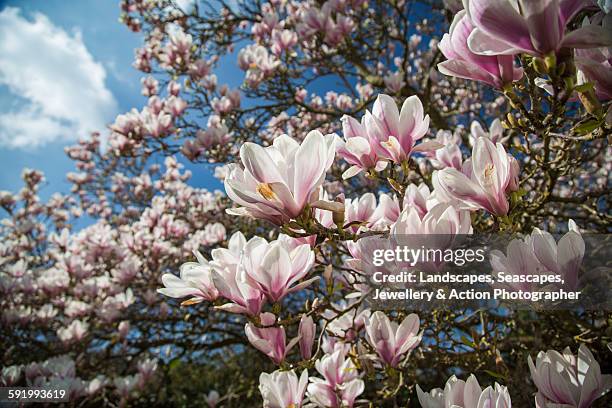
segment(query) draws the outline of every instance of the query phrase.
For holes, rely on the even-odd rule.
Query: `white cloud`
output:
[[[73,140],[95,130],[102,130],[117,112],[117,104],[111,92],[105,85],[106,72],[102,64],[95,61],[83,43],[80,32],[76,31],[71,35],[51,22],[44,14],[36,13],[31,21],[21,16],[19,9],[10,7],[0,11],[0,84],[7,87],[14,99],[25,103],[14,103],[9,112],[0,113],[0,145],[17,148],[24,148],[43,145],[50,142]]]

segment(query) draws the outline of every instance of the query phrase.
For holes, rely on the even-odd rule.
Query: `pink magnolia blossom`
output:
[[[245,324],[245,332],[249,341],[253,346],[272,359],[276,364],[280,364],[285,359],[286,353],[290,351],[293,347],[299,341],[299,337],[294,338],[289,344],[286,344],[286,336],[284,327],[279,327],[273,326],[276,322],[276,315],[267,312],[260,314],[259,319],[262,327],[258,327],[251,323]]]
[[[240,156],[244,168],[234,164],[224,182],[226,191],[229,197],[243,207],[227,210],[228,214],[247,215],[257,218],[266,219],[276,224],[280,225],[300,215],[308,203],[318,199],[319,189],[334,158],[336,135],[323,136],[319,131],[311,131],[301,144],[285,134],[274,139],[273,146],[264,147],[251,143],[245,143],[240,150]]]
[[[590,81],[594,82],[594,87],[597,97],[602,100],[608,100],[612,99],[612,75],[610,75],[612,68],[611,62],[612,60],[612,50],[609,46],[604,48],[578,49],[574,51],[575,56],[574,61],[578,70],[578,84]],[[607,14],[602,21],[602,26],[608,30],[612,30],[612,14]],[[586,16],[583,22],[583,28],[592,24]]]
[[[184,263],[180,268],[180,278],[172,274],[166,274],[162,275],[162,282],[165,287],[157,290],[160,294],[175,298],[181,298],[189,296],[191,297],[182,303],[182,305],[189,305],[199,303],[203,301],[213,301],[217,298],[219,294],[212,281],[211,268],[208,262],[198,251],[193,251],[198,261]]]
[[[400,71],[396,71],[398,72],[390,73],[383,78],[386,88],[389,91],[393,94],[399,93],[405,85],[404,77],[404,73]]]
[[[373,193],[367,193],[357,198],[345,200],[345,216],[344,223],[347,224],[356,222],[362,224],[352,226],[351,229],[355,232],[359,230],[362,225],[371,226],[376,209],[376,198]]]
[[[211,253],[212,261],[210,262],[213,282],[220,296],[232,301],[216,308],[234,313],[246,314],[251,316],[255,316],[259,315],[265,302],[265,295],[258,289],[247,282],[240,266],[243,251],[247,245],[247,241],[242,233],[236,231],[229,240],[228,248],[216,248]]]
[[[297,34],[293,31],[284,29],[282,30],[278,30],[274,29],[272,33],[272,41],[273,39],[272,52],[277,56],[281,55],[283,51],[286,51],[292,48],[297,43],[298,39]]]
[[[380,171],[380,158],[400,163],[408,159],[413,152],[429,151],[441,147],[436,141],[430,141],[415,145],[427,132],[429,128],[429,115],[424,115],[423,106],[418,97],[412,96],[406,99],[400,112],[394,100],[388,95],[380,94],[375,102],[371,113],[367,110],[360,124],[355,120],[349,117],[343,121],[348,125],[343,128],[349,131],[349,137],[356,140],[345,155],[353,166],[343,177],[347,178],[366,168],[373,168]]]
[[[556,52],[563,48],[588,48],[608,46],[612,43],[612,32],[606,30],[600,26],[590,26],[582,27],[568,33],[564,32],[567,25],[574,15],[591,3],[585,0],[545,0],[537,1],[521,0],[517,1],[503,0],[469,0],[464,2],[468,14],[475,27],[468,39],[470,49],[476,54],[489,55],[511,55],[521,53],[526,53],[535,56],[542,57],[552,52]]]
[[[585,243],[574,221],[569,220],[569,230],[557,243],[551,234],[536,228],[524,240],[516,239],[511,241],[506,250],[506,255],[497,250],[491,251],[490,260],[494,275],[501,272],[515,276],[541,274],[556,274],[561,276],[564,282],[564,287],[576,289],[578,284],[578,274],[585,252]],[[520,290],[537,290],[538,284],[527,282],[512,284],[513,288]]]
[[[450,131],[439,130],[436,136],[436,141],[440,143],[443,147],[438,149],[433,152],[428,152],[427,155],[435,168],[440,169],[447,167],[451,167],[460,170],[462,166],[463,160],[460,144],[461,144],[459,135],[448,132]]]
[[[504,130],[499,119],[495,118],[491,123],[489,127],[489,132],[485,131],[479,121],[473,121],[470,126],[470,144],[473,146],[478,138],[483,137],[488,138],[491,142],[495,144],[500,143],[505,143],[509,139],[509,135],[504,136]]]
[[[465,209],[485,209],[495,215],[506,215],[509,209],[509,205],[505,192],[517,190],[518,186],[517,180],[519,171],[518,162],[511,156],[507,154],[503,146],[498,142],[496,146],[488,138],[480,137],[475,143],[472,153],[472,158],[464,163],[462,172],[452,168],[448,168],[435,172],[433,176],[433,182],[436,193],[442,198],[458,200]]]
[[[209,408],[216,408],[217,405],[220,399],[220,394],[215,390],[211,390],[204,398]]]
[[[364,326],[371,312],[370,309],[358,308],[354,308],[354,303],[342,301],[334,305],[335,309],[342,312],[339,314],[332,310],[326,310],[323,315],[329,322],[326,327],[327,331],[336,337],[344,339],[346,341],[352,341],[357,337],[358,333]]]
[[[300,320],[298,331],[300,352],[302,359],[307,360],[312,357],[312,349],[316,332],[316,326],[311,316],[304,314]]]
[[[530,355],[528,361],[532,379],[538,390],[536,397],[536,407],[541,408],[551,408],[561,406],[570,408],[589,408],[595,400],[609,391],[612,386],[612,375],[602,375],[599,364],[585,345],[581,343],[577,356],[573,355],[569,347],[564,350],[562,354],[554,350],[550,350],[546,352],[540,352],[537,356],[535,365]]]
[[[297,408],[301,408],[304,399],[304,395],[308,382],[308,373],[305,369],[300,376],[299,379],[294,370],[288,371],[282,371],[278,370],[270,374],[266,373],[261,373],[259,380],[259,389],[262,395],[264,408],[286,408],[290,407]]]
[[[363,381],[359,378],[359,374],[357,368],[351,359],[347,357],[347,348],[341,343],[337,343],[334,351],[330,354],[325,355],[315,363],[315,368],[324,378],[311,377],[307,390],[307,394],[311,403],[318,407],[325,408],[338,408],[343,407],[352,408],[357,397],[364,391],[365,385]]]
[[[391,233],[394,235],[413,235],[420,234],[424,235],[429,234],[433,235],[448,236],[464,234],[470,234],[472,231],[470,215],[468,211],[462,210],[458,210],[452,203],[446,202],[434,204],[434,202],[430,200],[430,206],[425,214],[421,216],[417,208],[413,206],[406,206],[396,221],[391,227]]]
[[[315,277],[298,284],[293,284],[305,277],[314,264],[315,255],[308,244],[302,244],[292,249],[286,240],[279,240],[269,243],[261,237],[254,237],[244,246],[239,270],[243,277],[244,281],[265,294],[269,301],[273,303],[279,301],[289,293],[303,289],[320,278]]]
[[[456,14],[450,27],[449,33],[445,34],[439,44],[439,48],[448,60],[438,64],[439,71],[446,75],[484,82],[500,89],[504,84],[519,80],[523,74],[523,69],[514,67],[514,55],[497,55],[493,56],[477,55],[468,48],[468,40],[475,27],[464,9]]]
[[[436,388],[432,390],[428,393],[423,391],[417,383],[416,387],[418,400],[423,408],[445,408],[449,407],[458,408],[512,408],[511,399],[507,388],[496,383],[495,382],[494,387],[490,386],[483,390],[475,377],[472,373],[466,381],[461,380],[453,375],[448,379],[444,389]]]
[[[63,342],[68,343],[81,341],[87,334],[89,327],[89,323],[79,320],[73,320],[69,326],[64,328],[59,328],[57,331],[58,338]]]
[[[408,315],[399,325],[395,322],[390,321],[387,315],[380,311],[375,311],[366,322],[365,328],[367,334],[366,339],[374,349],[383,362],[393,367],[397,367],[406,353],[413,349],[420,343],[421,337],[418,333],[419,329],[419,317],[415,314]]]
[[[343,178],[347,179],[356,175],[365,170],[372,169],[375,171],[382,171],[387,165],[387,161],[378,155],[377,150],[377,142],[366,130],[364,124],[351,117],[346,115],[342,117],[343,134],[345,141],[340,144],[338,150],[338,154],[352,166],[343,173]]]
[[[439,203],[431,193],[428,186],[422,182],[420,185],[410,184],[405,188],[404,199],[401,207],[397,197],[382,193],[379,198],[379,202],[372,217],[372,229],[384,229],[395,223],[398,219],[403,209],[410,207],[417,211],[418,215],[422,218],[430,208]]]

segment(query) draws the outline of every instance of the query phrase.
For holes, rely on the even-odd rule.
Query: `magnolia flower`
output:
[[[344,302],[344,301],[334,305],[335,310],[340,311],[340,314],[332,310],[328,309],[322,314],[329,322],[325,329],[336,337],[345,339],[347,341],[352,341],[357,335],[359,331],[364,325],[371,312],[370,309],[357,308],[353,307],[353,302]]]
[[[390,160],[399,163],[408,159],[412,152],[421,152],[433,150],[440,147],[438,142],[430,141],[415,145],[427,132],[429,128],[429,115],[424,115],[423,107],[418,97],[412,96],[406,99],[400,112],[394,100],[388,95],[380,94],[375,102],[371,113],[367,110],[360,123],[351,117],[345,116],[343,120],[343,130],[345,134],[346,143],[339,150],[339,154],[353,166],[343,174],[343,178],[349,178],[363,170],[372,168],[377,171],[384,169],[383,160]]]
[[[128,320],[124,320],[119,323],[118,328],[118,334],[120,339],[125,339],[127,336],[129,332],[130,328],[130,324]]]
[[[267,219],[276,224],[280,225],[300,215],[308,203],[318,199],[318,191],[334,158],[336,135],[323,136],[319,131],[311,131],[301,144],[285,134],[275,138],[272,146],[266,148],[247,142],[239,150],[244,169],[234,164],[224,182],[226,191],[229,197],[242,207],[226,211],[231,214],[249,215],[255,218]]]
[[[215,390],[211,390],[204,398],[209,408],[215,408],[217,405],[220,399],[220,394]]]
[[[3,367],[0,376],[0,386],[10,386],[16,384],[19,380],[22,374],[22,367],[17,365],[11,365],[13,366]]]
[[[574,61],[578,70],[578,84],[584,83],[591,80],[594,84],[595,93],[600,100],[607,100],[612,99],[612,75],[610,75],[612,68],[611,62],[612,60],[612,50],[609,46],[604,48],[582,49],[578,49],[574,51],[575,55]],[[612,30],[612,14],[607,14],[602,22],[602,26],[607,30]],[[591,26],[591,22],[585,17],[583,23],[583,27]]]
[[[576,289],[578,282],[578,274],[585,252],[585,243],[574,221],[570,220],[568,224],[569,230],[557,243],[551,233],[534,228],[533,232],[523,240],[515,239],[510,242],[506,250],[507,256],[497,250],[491,251],[490,260],[494,275],[503,272],[514,276],[540,274],[556,274],[561,276],[567,288]],[[512,284],[515,289],[526,290],[530,288],[540,286],[536,283],[525,282]]]
[[[285,330],[282,326],[278,327],[273,326],[277,320],[274,314],[265,312],[259,316],[262,327],[258,327],[251,323],[245,324],[245,332],[249,341],[253,346],[272,359],[276,364],[280,364],[285,358],[286,353],[290,351],[299,340],[299,337],[293,338],[287,346],[286,341],[286,337]]]
[[[308,371],[304,370],[298,380],[298,378],[294,370],[288,371],[282,371],[278,370],[270,374],[266,373],[261,373],[259,380],[259,389],[264,400],[263,405],[264,408],[301,408],[308,381]]]
[[[365,327],[366,331],[366,339],[375,350],[381,360],[392,367],[397,367],[405,354],[416,347],[420,343],[421,337],[418,333],[419,329],[419,317],[415,314],[408,315],[399,325],[395,322],[391,322],[386,314],[380,311],[376,311],[367,319]]]
[[[477,55],[468,48],[468,39],[475,28],[466,11],[462,10],[456,14],[450,27],[449,33],[445,34],[439,44],[439,48],[448,60],[438,64],[439,71],[446,75],[484,82],[494,87],[501,88],[506,84],[520,79],[523,75],[523,70],[514,66],[514,55],[495,55],[491,56]]]
[[[351,227],[354,232],[358,231],[362,225],[371,226],[376,209],[376,196],[372,193],[366,193],[358,198],[345,200],[344,205],[344,224],[355,223],[360,223]]]
[[[578,355],[574,356],[568,346],[561,354],[554,350],[538,353],[535,364],[529,355],[528,362],[532,378],[538,390],[536,398],[536,407],[541,408],[552,408],[560,406],[571,408],[589,408],[595,400],[609,391],[612,386],[612,375],[602,375],[599,365],[588,348],[582,343],[578,351]]]
[[[123,398],[128,398],[131,392],[135,389],[138,384],[139,379],[137,375],[131,375],[124,377],[118,377],[113,380],[113,384],[116,388],[116,392]]]
[[[199,251],[193,251],[197,259],[197,262],[188,262],[181,265],[180,270],[180,277],[170,274],[166,274],[162,275],[162,282],[165,287],[156,290],[157,292],[169,297],[180,298],[190,296],[190,298],[182,302],[181,305],[190,305],[199,303],[205,300],[210,301],[214,301],[218,296],[218,292],[212,281],[211,269],[209,264]]]
[[[472,232],[471,221],[469,212],[455,208],[452,203],[444,202],[433,205],[422,217],[419,213],[418,209],[413,206],[405,206],[397,221],[391,227],[391,233],[394,235],[409,235],[426,234],[448,236],[464,234],[469,234]]]
[[[210,263],[211,267],[212,280],[220,295],[232,302],[216,307],[219,309],[235,313],[247,314],[251,316],[256,316],[260,313],[265,301],[265,295],[257,288],[246,282],[244,274],[239,269],[243,251],[247,244],[245,237],[241,232],[235,232],[229,240],[228,248],[216,248],[211,252],[212,260]]]
[[[352,408],[357,397],[364,391],[365,385],[363,381],[359,378],[359,374],[356,366],[350,358],[346,358],[347,348],[341,343],[337,343],[335,350],[330,354],[325,355],[315,363],[315,369],[325,378],[310,377],[310,383],[307,388],[309,401],[318,407],[327,408]]]
[[[469,48],[476,54],[487,55],[509,55],[525,53],[535,56],[542,57],[552,52],[556,52],[563,48],[588,48],[608,46],[612,43],[612,33],[599,26],[589,26],[579,28],[569,33],[564,33],[565,28],[574,15],[591,2],[584,0],[543,0],[539,1],[521,0],[516,1],[504,0],[468,0],[464,2],[468,14],[475,27],[468,39]]]
[[[404,193],[404,200],[400,209],[400,203],[397,197],[382,193],[379,198],[379,202],[371,219],[372,228],[376,229],[382,227],[383,229],[397,222],[401,212],[401,208],[406,209],[409,207],[413,207],[421,218],[434,206],[439,203],[431,192],[426,184],[422,183],[418,185],[409,184]]]
[[[274,29],[272,33],[272,39],[273,43],[272,47],[272,51],[275,55],[279,56],[282,52],[291,48],[297,43],[298,39],[297,35],[294,31],[286,30],[278,30]]]
[[[489,127],[489,131],[487,133],[483,128],[479,121],[472,121],[470,128],[470,143],[473,147],[478,138],[483,137],[488,138],[491,142],[495,144],[500,143],[505,143],[509,138],[509,136],[504,136],[504,130],[499,119],[497,118],[492,121]]]
[[[482,390],[475,376],[471,374],[467,381],[460,380],[454,375],[449,378],[443,390],[439,388],[434,389],[427,393],[422,390],[418,384],[416,388],[418,400],[423,408],[445,408],[449,407],[456,408],[511,408],[511,400],[507,388],[496,383],[495,382],[494,387],[489,386],[484,390]]]
[[[506,215],[509,209],[509,205],[506,196],[506,191],[515,191],[518,187],[517,179],[519,171],[518,162],[511,156],[507,154],[503,146],[498,142],[496,146],[488,138],[480,137],[475,142],[471,159],[465,162],[461,172],[453,168],[448,168],[435,172],[432,179],[436,193],[442,198],[449,200],[458,200],[463,208],[470,209],[484,209],[496,215]]]
[[[245,245],[239,269],[244,281],[263,292],[271,303],[277,302],[289,293],[303,289],[320,278],[315,277],[294,286],[293,284],[305,277],[314,264],[315,255],[308,244],[303,244],[291,249],[289,241],[282,239],[269,243],[261,237],[254,237]]]
[[[316,332],[316,326],[311,316],[304,314],[300,320],[298,332],[300,352],[302,359],[307,360],[312,357],[312,349]]]
[[[241,50],[238,55],[238,64],[241,70],[256,70],[261,71],[267,74],[271,72],[279,66],[281,62],[270,56],[266,48],[257,44],[252,44],[242,49]]]
[[[364,170],[372,169],[375,171],[382,171],[387,165],[387,161],[378,155],[377,150],[377,140],[373,138],[366,130],[363,124],[363,118],[361,123],[349,116],[345,115],[341,118],[345,142],[340,143],[338,149],[338,154],[352,166],[344,172],[342,176],[345,179],[355,176]]]
[[[142,388],[148,382],[152,379],[156,372],[158,367],[158,361],[154,359],[146,359],[139,362],[137,366],[139,376],[139,386]]]
[[[463,160],[462,153],[460,148],[461,140],[458,134],[454,134],[448,131],[439,130],[436,135],[436,141],[440,143],[443,147],[426,154],[430,159],[434,168],[441,169],[447,167],[452,167],[460,170],[462,166]]]
[[[57,331],[57,335],[59,339],[63,342],[67,343],[82,340],[86,335],[88,331],[89,324],[80,320],[73,320],[71,324],[64,328],[59,328]]]

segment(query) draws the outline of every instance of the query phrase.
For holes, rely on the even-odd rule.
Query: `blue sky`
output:
[[[70,186],[65,180],[66,172],[74,170],[73,163],[64,155],[64,147],[73,143],[80,136],[92,130],[105,131],[105,126],[113,121],[115,116],[134,107],[141,108],[147,100],[140,94],[140,73],[131,66],[135,49],[143,43],[141,35],[133,33],[117,21],[120,13],[118,1],[106,0],[82,0],[69,2],[62,0],[0,0],[0,162],[2,166],[0,173],[0,190],[16,191],[21,187],[20,174],[24,166],[44,171],[48,183],[42,192],[44,198],[56,191],[68,192]],[[203,166],[189,166],[194,172],[193,185],[220,188],[219,184]]]

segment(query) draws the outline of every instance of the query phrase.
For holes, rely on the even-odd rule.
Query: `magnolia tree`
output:
[[[108,129],[66,149],[77,170],[67,175],[73,191],[41,203],[38,194],[45,177],[35,170],[23,171],[24,188],[17,193],[1,192],[0,259],[2,386],[57,386],[68,390],[72,405],[180,405],[294,407],[499,407],[581,408],[609,406],[611,381],[612,316],[606,310],[515,311],[496,308],[427,310],[371,310],[366,300],[364,238],[375,236],[505,233],[519,236],[505,251],[491,254],[492,273],[533,268],[577,281],[585,252],[583,234],[610,232],[610,137],[612,133],[611,18],[609,1],[565,0],[365,1],[361,0],[240,2],[192,2],[123,0],[121,22],[144,38],[133,65],[143,73],[142,92],[148,99],[147,105],[118,116]],[[189,160],[199,172],[214,171],[226,190],[212,192],[190,184],[191,173],[179,163]],[[244,76],[236,87],[219,82],[224,69],[237,63]]]

